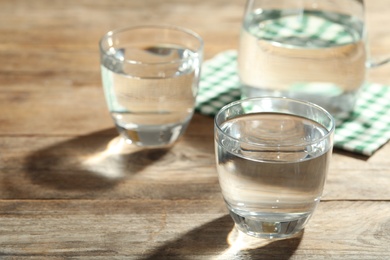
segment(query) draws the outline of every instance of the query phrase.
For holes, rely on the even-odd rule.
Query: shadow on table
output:
[[[371,157],[369,156],[368,156],[351,152],[345,150],[339,149],[341,148],[334,147],[333,152],[334,154],[338,154],[342,155],[356,159],[363,161],[369,161],[367,160]]]
[[[303,231],[291,239],[275,240],[271,240],[255,238],[250,237],[239,232],[233,227],[232,219],[229,215],[225,215],[185,234],[178,239],[168,242],[162,246],[153,251],[151,255],[142,260],[165,259],[179,259],[184,260],[197,258],[226,260],[231,259],[272,259],[285,260],[290,259],[298,247],[303,237]]]
[[[119,183],[124,178],[136,174],[144,168],[158,160],[167,153],[168,149],[155,149],[143,150],[127,144],[117,136],[115,129],[109,129],[59,143],[37,151],[27,158],[26,165],[26,174],[33,184],[39,185],[63,191],[89,191],[110,189]]]

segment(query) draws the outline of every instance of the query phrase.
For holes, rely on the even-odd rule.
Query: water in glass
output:
[[[108,53],[103,54],[101,68],[103,85],[110,112],[119,131],[126,137],[134,143],[141,146],[163,146],[174,142],[185,130],[193,114],[193,109],[197,90],[199,73],[199,57],[191,50],[175,45],[146,45],[135,48],[111,48]],[[157,64],[149,67],[145,64],[127,63],[126,60],[142,60]],[[159,67],[158,63],[163,64],[167,62],[166,66]]]
[[[216,141],[217,166],[222,193],[230,213],[238,228],[248,234],[259,237],[274,238],[288,237],[302,230],[304,226],[314,211],[321,197],[331,154],[331,146],[329,138],[322,138],[329,132],[323,126],[309,119],[298,116],[279,113],[255,113],[240,116],[224,122],[220,127],[223,133],[217,134]]]
[[[365,81],[365,66],[366,58],[363,27],[363,21],[353,16],[326,11],[298,9],[266,10],[258,9],[248,14],[244,20],[241,34],[238,61],[240,78],[243,86],[243,95],[247,97],[270,96],[283,96],[310,101],[323,107],[335,116],[342,116],[349,113],[353,108],[358,90]]]

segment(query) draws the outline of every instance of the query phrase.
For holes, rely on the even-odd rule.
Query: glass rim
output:
[[[219,132],[231,139],[238,142],[247,144],[252,146],[265,147],[274,147],[301,146],[321,142],[331,137],[335,130],[336,125],[334,117],[326,110],[322,107],[316,104],[311,102],[298,99],[283,97],[276,97],[264,96],[266,97],[261,97],[247,98],[235,101],[228,104],[222,107],[214,117],[214,125]],[[323,136],[314,140],[310,141],[304,141],[285,144],[268,144],[251,142],[239,139],[228,134],[221,128],[217,121],[220,116],[228,109],[239,104],[246,102],[251,102],[261,100],[281,100],[300,104],[312,107],[323,113],[329,119],[330,123],[330,129],[317,121],[321,125],[329,131]],[[304,116],[300,116],[311,120],[313,120]],[[297,115],[295,114],[289,113],[292,115]],[[248,113],[249,115],[254,113]]]
[[[163,29],[183,33],[189,36],[198,41],[199,46],[192,51],[196,54],[196,57],[201,57],[204,46],[204,41],[200,35],[193,31],[189,29],[179,26],[167,24],[151,24],[147,25],[139,25],[122,27],[111,30],[107,32],[100,38],[99,42],[99,46],[100,52],[109,55],[108,49],[103,49],[103,42],[107,40],[115,35],[123,32],[141,29]],[[113,58],[121,62],[136,65],[160,65],[180,63],[195,58],[193,57],[189,57],[178,59],[174,59],[169,61],[159,62],[145,62],[136,60],[128,59],[121,60],[114,56]]]

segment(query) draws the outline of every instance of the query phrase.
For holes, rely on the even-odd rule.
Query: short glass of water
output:
[[[203,49],[203,42],[200,36],[189,30],[172,26],[139,26],[114,30],[109,32],[102,37],[99,44],[100,48],[102,81],[105,95],[109,110],[119,132],[127,141],[138,146],[147,147],[163,147],[174,143],[185,131],[193,115],[195,102],[198,86]]]
[[[303,229],[315,210],[321,198],[332,152],[335,122],[332,116],[324,109],[312,103],[287,98],[275,97],[245,99],[229,104],[222,108],[215,118],[215,146],[216,160],[220,186],[227,207],[238,229],[251,236],[263,238],[286,238],[298,233]]]

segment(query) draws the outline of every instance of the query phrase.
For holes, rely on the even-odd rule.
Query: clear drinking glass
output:
[[[104,35],[100,41],[101,70],[104,92],[110,113],[120,134],[130,142],[138,146],[149,147],[162,147],[173,143],[183,134],[193,115],[195,102],[198,86],[203,49],[203,42],[200,36],[186,29],[172,26],[139,26],[113,30]]]
[[[221,191],[228,209],[238,229],[252,236],[264,238],[283,238],[291,236],[302,230],[312,215],[321,198],[332,152],[335,123],[333,118],[326,110],[312,103],[287,98],[271,97],[245,99],[231,103],[222,108],[215,118],[215,145],[216,161]]]
[[[238,60],[240,79],[242,83],[242,93],[244,97],[275,96],[282,96],[310,101],[323,107],[334,116],[345,117],[349,115],[355,104],[359,90],[365,82],[366,67],[374,67],[389,62],[389,59],[373,63],[368,59],[364,18],[364,5],[363,0],[248,0],[241,29]]]

